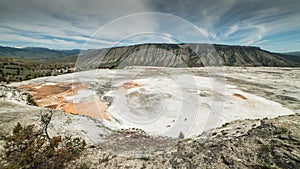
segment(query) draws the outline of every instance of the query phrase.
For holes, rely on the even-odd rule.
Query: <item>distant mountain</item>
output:
[[[152,66],[175,67],[190,67],[213,66],[270,66],[299,66],[300,62],[296,62],[286,57],[282,57],[282,54],[272,53],[261,49],[257,47],[241,46],[237,46],[201,44],[141,44],[139,45],[135,45],[123,47],[117,47],[105,49],[93,50],[87,51],[77,59],[78,66],[81,66],[83,69],[88,68],[116,68],[114,67],[122,68],[128,66]]]
[[[281,67],[288,66],[300,66],[300,57],[286,54],[273,53],[256,47],[246,46],[234,46],[213,44],[141,44],[129,46],[108,48],[104,49],[99,49],[87,50],[80,53],[80,50],[56,50],[45,48],[32,47],[24,48],[0,47],[0,56],[25,59],[35,61],[51,63],[73,63],[77,62],[77,66],[82,67],[82,69],[103,68],[123,68],[127,66],[151,66],[174,67],[191,67],[214,66],[270,66],[277,66]]]
[[[300,51],[295,51],[297,52],[294,52],[282,53],[286,55],[299,56],[300,58]]]
[[[290,53],[286,53],[280,54],[281,57],[291,61],[294,62],[298,63],[299,65],[300,63],[300,52],[288,52]]]
[[[80,51],[81,50],[74,49],[76,50],[56,50],[45,48],[35,47],[19,48],[5,47],[1,47],[0,45],[0,56],[2,56],[18,58],[26,59],[36,61],[41,61],[43,62],[48,61],[54,59],[62,58],[68,56],[74,55],[78,55]]]

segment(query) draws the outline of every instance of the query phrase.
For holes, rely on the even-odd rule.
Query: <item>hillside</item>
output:
[[[4,81],[5,82],[21,81],[39,77],[54,75],[57,75],[65,73],[72,72],[71,69],[75,65],[71,62],[65,61],[59,61],[53,62],[55,61],[45,63],[45,62],[38,61],[26,59],[10,57],[2,56],[0,54],[0,82]]]
[[[300,51],[295,51],[297,52],[294,52],[282,53],[286,55],[296,56],[300,57]]]
[[[26,59],[36,61],[41,61],[43,62],[48,61],[53,59],[62,58],[67,56],[76,55],[81,51],[76,49],[74,50],[55,50],[46,48],[34,47],[21,48],[5,47],[0,46],[0,56],[12,57]]]
[[[291,52],[289,53],[285,53],[280,55],[280,57],[284,58],[291,61],[298,63],[299,66],[300,60],[300,52]]]
[[[151,66],[174,67],[191,67],[214,66],[264,66],[268,67],[277,66],[281,67],[292,66],[297,66],[300,62],[296,62],[288,58],[284,58],[279,54],[272,53],[261,49],[257,47],[239,46],[218,45],[200,44],[140,44],[142,45],[137,45],[122,47],[117,47],[106,49],[95,50],[87,51],[78,58],[78,66],[85,69],[96,68],[122,68],[128,66]]]

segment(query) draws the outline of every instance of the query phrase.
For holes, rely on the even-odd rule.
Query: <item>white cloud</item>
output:
[[[176,43],[177,41],[176,42],[176,37],[171,36],[173,35],[167,34],[163,34],[162,38],[163,37],[166,41],[167,39],[168,43]]]
[[[239,27],[240,26],[236,24],[234,25],[233,25],[224,33],[224,37],[227,37],[231,35],[240,29]]]
[[[2,36],[3,39],[8,42],[13,42],[24,43],[23,47],[24,46],[29,46],[25,44],[35,44],[35,45],[47,47],[47,46],[58,49],[59,46],[62,45],[70,46],[72,48],[78,48],[79,44],[76,43],[71,41],[67,41],[59,39],[39,39],[37,43],[37,39],[24,36],[17,35],[13,34],[7,34]],[[41,45],[38,45],[39,44]]]
[[[63,1],[57,0],[51,1],[29,0],[26,1],[4,0],[0,3],[0,28],[2,26],[19,29],[19,30],[7,30],[0,29],[0,35],[6,34],[8,32],[17,34],[19,38],[18,41],[27,37],[33,39],[32,35],[27,32],[33,32],[36,34],[76,40],[89,40],[89,38],[84,38],[90,36],[101,27],[110,21],[119,17],[138,12],[143,12],[148,10],[146,4],[138,0],[130,0],[116,1],[118,0],[100,1],[95,0],[89,1],[80,1],[67,0]],[[101,43],[111,43],[110,40],[105,40],[102,38],[92,39],[93,42],[99,42],[99,48],[101,47]],[[129,30],[123,30],[121,25],[121,27],[117,30],[112,31],[111,34],[115,34],[118,32],[131,31]],[[47,43],[43,39],[36,37],[36,42]],[[70,48],[67,43],[62,43],[60,47],[65,48]],[[1,39],[3,40],[12,42],[16,40],[10,39]],[[139,25],[142,26],[148,26],[150,25],[145,25],[146,21]],[[136,28],[138,26],[132,26],[132,28]],[[123,23],[127,25],[131,23]],[[48,42],[53,42],[50,39]],[[71,34],[75,36],[70,36]]]
[[[246,45],[262,45],[274,43],[274,40],[265,41],[265,37],[279,34],[284,37],[284,33],[291,31],[296,31],[299,35],[300,21],[299,23],[300,12],[299,7],[300,1],[294,0],[281,1],[283,0],[266,1],[254,0],[249,1],[229,0],[225,1],[221,0],[209,0],[205,1],[189,0],[182,1],[166,0],[124,0],[120,1],[116,0],[63,0],[54,0],[50,1],[32,0],[21,1],[13,0],[1,0],[0,5],[0,32],[1,40],[12,44],[16,41],[26,40],[36,44],[41,43],[46,46],[48,44],[51,46],[55,45],[61,48],[82,47],[85,41],[98,48],[110,46],[125,38],[129,38],[137,34],[142,37],[141,33],[157,33],[163,36],[160,40],[170,43],[174,42],[173,36],[181,42],[193,42],[197,43],[204,42],[213,42]],[[137,15],[134,17],[123,17],[135,13],[149,12],[150,11],[165,12],[179,17],[178,18],[156,14],[150,15]],[[152,40],[145,35],[145,38],[136,38],[135,41],[145,42],[145,39]],[[44,36],[54,37],[51,39],[44,39]],[[17,39],[11,39],[13,33]],[[295,40],[291,42],[295,44]]]
[[[271,40],[262,40],[255,43],[257,45],[269,42]]]

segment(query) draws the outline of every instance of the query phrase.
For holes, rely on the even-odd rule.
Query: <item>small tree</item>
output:
[[[19,69],[18,67],[17,72],[16,74],[19,75],[21,74],[20,67]]]
[[[85,141],[80,138],[73,138],[69,136],[64,137],[60,136],[56,136],[52,137],[49,136],[47,130],[53,114],[53,111],[49,111],[46,115],[41,113],[41,117],[42,129],[36,130],[35,126],[31,125],[24,127],[19,123],[18,123],[13,130],[12,135],[10,135],[5,138],[6,142],[4,155],[3,156],[4,164],[0,163],[0,168],[7,169],[13,169],[26,168],[35,169],[39,168],[48,169],[61,169],[65,167],[65,163],[69,161],[73,160],[79,157],[81,153],[84,149],[86,145]]]
[[[43,112],[41,109],[40,114],[41,120],[42,132],[49,140],[50,138],[50,137],[48,133],[48,126],[52,118],[53,114],[53,110],[51,108],[49,111]]]
[[[182,139],[184,139],[184,135],[181,131],[179,134],[179,138]]]

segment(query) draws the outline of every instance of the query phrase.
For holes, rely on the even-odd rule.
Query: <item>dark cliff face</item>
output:
[[[262,50],[258,47],[236,46],[202,44],[201,44],[144,44],[140,45],[136,45],[124,47],[118,47],[106,49],[94,50],[88,51],[84,53],[79,57],[77,62],[79,66],[93,68],[123,68],[127,66],[150,66],[173,67],[191,67],[214,66],[295,66],[296,63],[283,58],[279,55]]]

